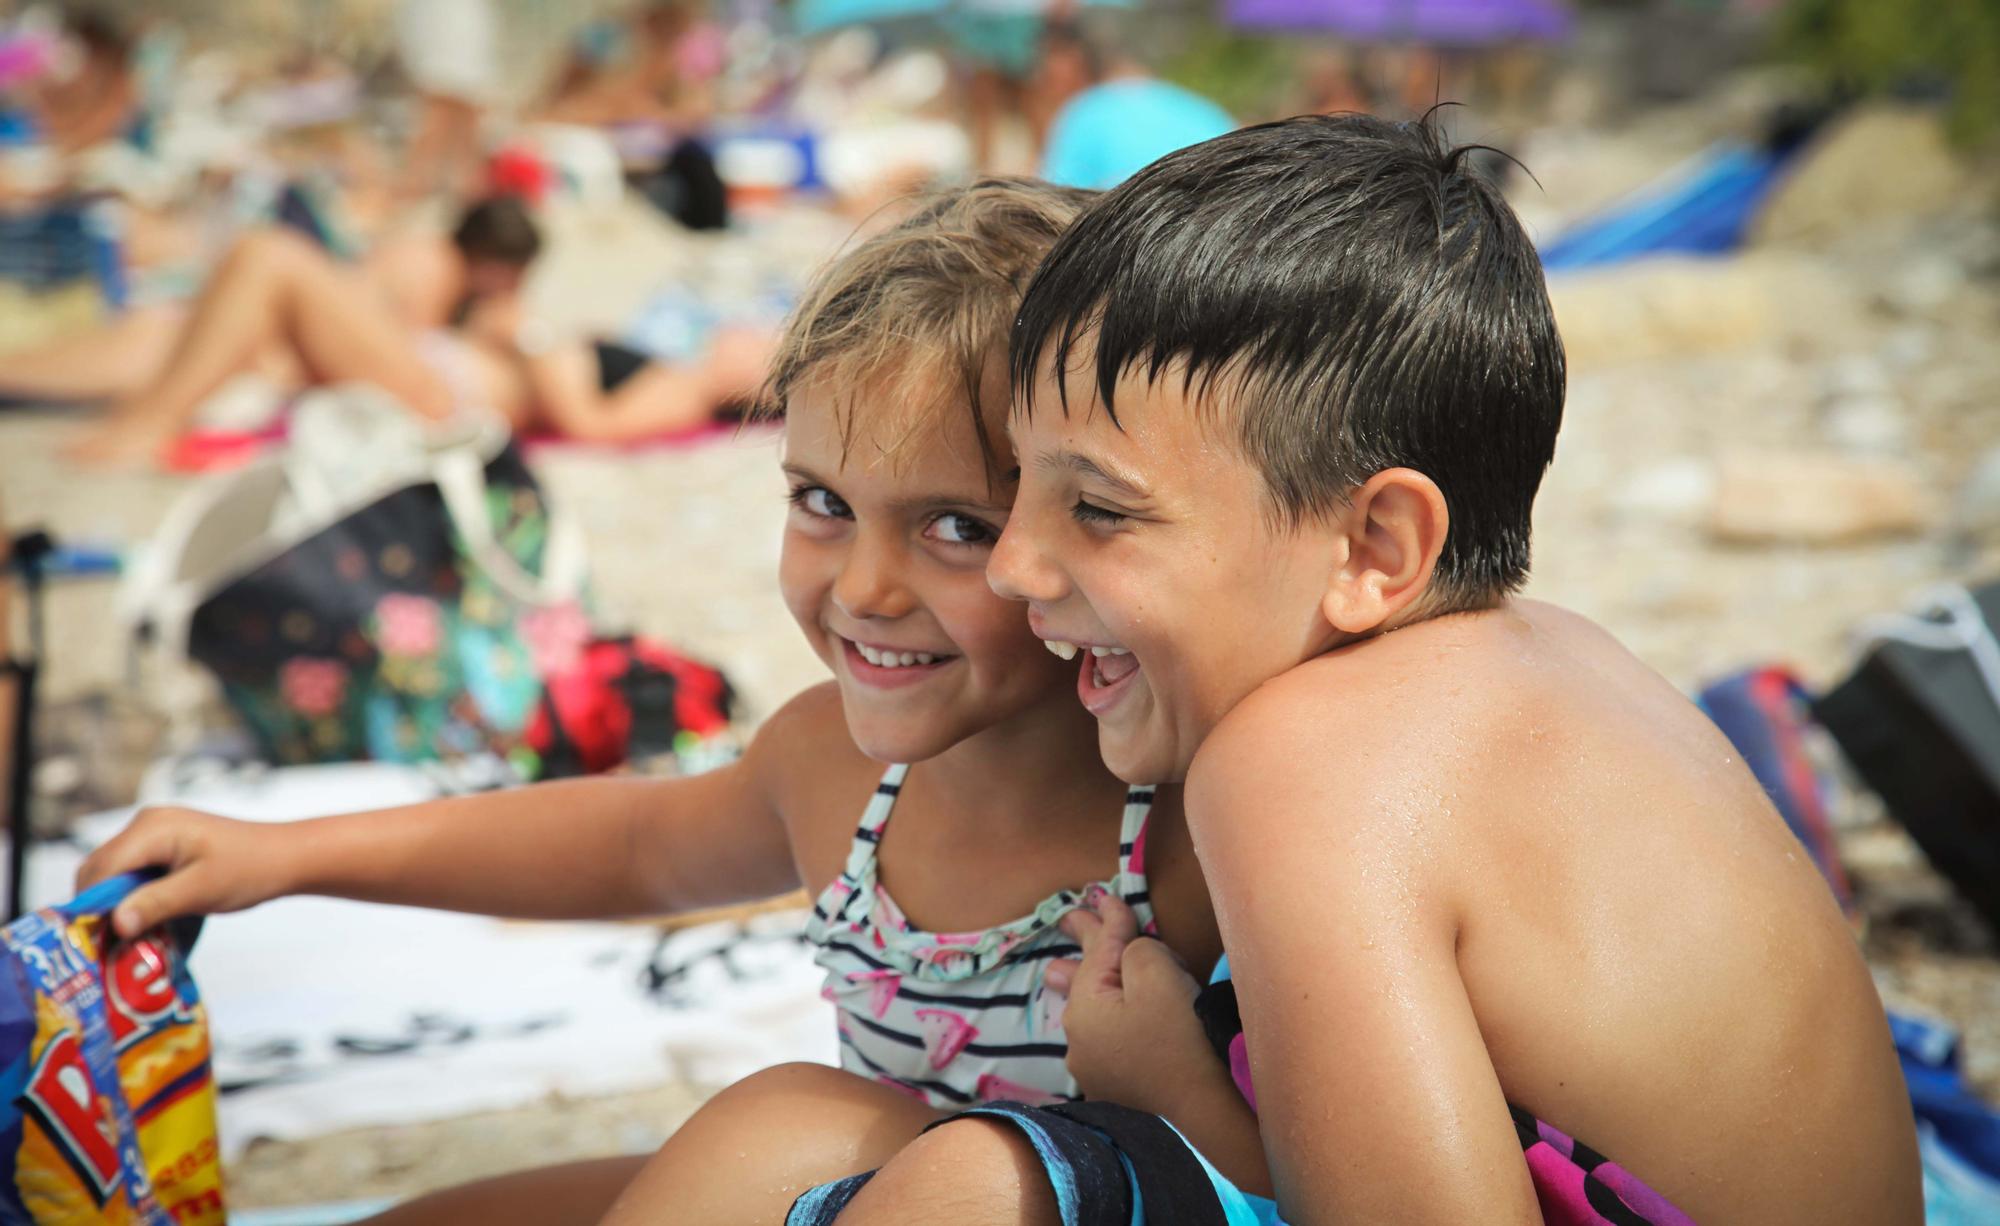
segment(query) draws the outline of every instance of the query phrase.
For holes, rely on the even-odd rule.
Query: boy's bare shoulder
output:
[[[1369,797],[1386,788],[1399,771],[1405,787],[1410,781],[1399,736],[1404,732],[1376,699],[1358,700],[1354,687],[1381,680],[1375,661],[1353,657],[1326,657],[1304,663],[1263,684],[1231,710],[1203,741],[1186,778],[1186,802],[1190,816],[1220,808],[1229,811],[1231,826],[1247,831],[1246,821],[1262,825],[1303,821],[1321,824],[1343,812],[1366,813]]]
[[[1538,678],[1551,655],[1621,650],[1608,634],[1577,614],[1531,602],[1511,602],[1494,611],[1424,621],[1308,661],[1266,682],[1229,712],[1205,740],[1188,774],[1189,809],[1234,797],[1232,808],[1268,810],[1266,802],[1283,794],[1289,812],[1361,822],[1391,811],[1406,816],[1413,797],[1451,792],[1462,783],[1469,758],[1515,735],[1520,712],[1550,702],[1550,688]]]

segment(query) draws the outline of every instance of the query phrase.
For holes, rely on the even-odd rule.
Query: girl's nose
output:
[[[910,613],[916,604],[902,580],[898,552],[885,543],[872,540],[868,533],[857,534],[832,587],[832,600],[843,613],[855,619],[893,619]]]

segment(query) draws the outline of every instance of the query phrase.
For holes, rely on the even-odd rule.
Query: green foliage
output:
[[[2000,134],[2000,0],[1790,0],[1777,27],[1779,51],[1813,69],[1835,85],[1876,93],[1911,84],[1943,86],[1949,93],[1951,134],[1964,144],[1980,143]]]
[[[1296,83],[1296,57],[1293,49],[1280,39],[1203,27],[1197,29],[1180,51],[1161,64],[1161,76],[1215,101],[1241,122],[1252,122],[1278,114],[1286,107]]]

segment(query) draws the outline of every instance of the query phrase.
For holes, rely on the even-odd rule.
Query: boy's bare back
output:
[[[1315,904],[1352,920],[1354,929],[1315,938],[1456,964],[1456,976],[1388,971],[1369,957],[1330,957],[1326,991],[1363,1000],[1406,991],[1417,1014],[1450,1013],[1426,995],[1457,981],[1506,1100],[1612,1156],[1701,1222],[1917,1222],[1921,1215],[1913,1125],[1883,1015],[1853,938],[1819,875],[1725,738],[1674,689],[1588,620],[1548,605],[1516,600],[1494,611],[1428,620],[1305,663],[1268,683],[1230,715],[1202,748],[1190,777],[1190,806],[1225,805],[1206,822],[1233,867],[1210,872],[1353,898],[1353,906]],[[1251,959],[1283,955],[1235,948],[1239,985],[1259,977]],[[1408,1069],[1383,1079],[1409,1092]]]

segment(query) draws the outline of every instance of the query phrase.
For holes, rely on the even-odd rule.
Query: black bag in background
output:
[[[1922,615],[1882,619],[1877,644],[1848,679],[1818,701],[1814,710],[1863,779],[1877,792],[1935,866],[2000,932],[2000,648],[1993,629],[2000,626],[2000,581],[1975,589],[1942,588]]]
[[[712,156],[703,145],[691,138],[676,144],[656,169],[634,177],[631,184],[659,210],[690,230],[705,231],[726,229],[729,219],[727,192]]]

